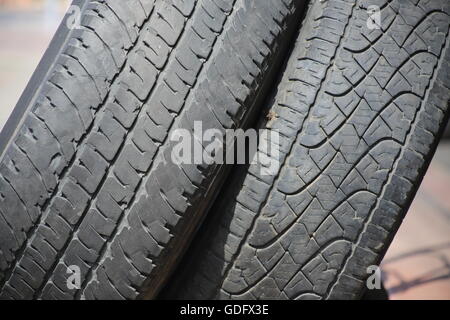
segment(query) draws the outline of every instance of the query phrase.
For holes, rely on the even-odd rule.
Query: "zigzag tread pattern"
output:
[[[446,122],[450,97],[450,79],[448,73],[450,61],[449,39],[450,3],[436,0],[417,1],[358,1],[332,0],[312,2],[270,109],[277,119],[264,122],[263,127],[280,131],[280,169],[277,175],[263,176],[259,165],[250,165],[247,170],[235,174],[227,185],[234,185],[212,210],[215,214],[209,218],[186,263],[186,271],[172,282],[166,294],[172,297],[192,299],[354,299],[360,297],[367,277],[367,267],[379,263],[409,206],[436,147],[439,135]],[[368,7],[375,4],[380,8],[381,28],[368,28]]]

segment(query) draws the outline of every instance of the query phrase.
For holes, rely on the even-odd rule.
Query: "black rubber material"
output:
[[[312,1],[270,110],[273,119],[264,122],[261,127],[280,130],[281,170],[275,175],[263,176],[257,164],[236,172],[227,183],[228,187],[212,210],[175,278],[164,293],[165,298],[196,299],[358,299],[364,293],[369,266],[379,264],[418,188],[447,121],[450,96],[449,1],[431,0],[353,1],[349,0]],[[381,9],[381,30],[367,28],[368,5],[378,5]]]
[[[3,149],[0,164],[0,299],[122,299],[153,298],[168,278],[225,176],[224,165],[175,165],[170,160],[170,151],[174,144],[167,137],[177,128],[192,130],[194,121],[202,121],[204,129],[213,128],[220,129],[245,127],[263,99],[265,87],[272,83],[274,74],[283,62],[291,36],[297,28],[304,0],[274,0],[266,1],[244,0],[94,0],[74,3],[82,6],[81,27],[71,31],[64,30],[64,21],[44,59],[19,103],[2,136]],[[68,269],[71,265],[81,268],[81,288],[77,290],[67,287]]]

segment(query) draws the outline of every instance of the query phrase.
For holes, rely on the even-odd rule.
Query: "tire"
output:
[[[225,176],[224,165],[176,165],[168,160],[173,143],[168,137],[178,128],[192,130],[194,121],[202,121],[205,127],[220,129],[246,127],[264,98],[264,88],[270,85],[275,71],[283,62],[291,36],[297,28],[303,0],[126,0],[74,1],[80,9],[81,24],[69,31],[66,24],[78,20],[72,15],[67,15],[1,136],[0,181],[0,299],[138,299],[155,297],[176,265]],[[79,286],[67,286],[74,276],[79,276]]]
[[[226,184],[228,188],[212,210],[181,267],[180,273],[170,284],[164,294],[166,298],[195,299],[358,299],[365,291],[369,267],[380,263],[418,188],[447,121],[450,96],[449,2],[436,0],[424,1],[372,1],[331,0],[312,2],[279,86],[268,112],[276,117],[261,122],[261,128],[280,131],[280,169],[275,175],[263,175],[257,163],[238,170]],[[381,7],[381,30],[367,28],[368,13],[367,7],[373,3]]]

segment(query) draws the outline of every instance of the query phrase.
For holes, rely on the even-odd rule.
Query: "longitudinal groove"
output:
[[[110,243],[115,237],[117,231],[120,227],[124,218],[127,212],[133,204],[136,198],[137,191],[135,191],[135,194],[131,197],[130,201],[126,204],[120,215],[115,228],[112,233],[108,241],[103,245],[95,262],[92,267],[89,271],[86,277],[76,295],[76,299],[84,298],[83,293],[86,287],[91,280],[95,278],[95,274],[96,270],[100,264],[107,250]],[[135,190],[139,190],[145,177],[149,173],[145,172],[146,173],[141,173],[139,181]],[[159,150],[166,140],[168,135],[167,134],[162,142],[158,144],[157,150],[154,158],[156,158],[159,153]],[[173,49],[169,55],[168,62],[166,62],[166,65],[170,64],[172,60],[177,58],[173,55],[174,51]],[[184,25],[183,32],[187,30],[192,28],[192,20],[189,20],[185,26]],[[191,16],[194,17],[198,11],[200,6],[197,3]],[[178,40],[174,47],[175,48],[180,41],[184,41],[186,39],[182,36]],[[132,132],[136,124],[139,117],[138,116],[130,131],[128,132]],[[132,140],[127,137],[127,141],[124,142],[124,146],[127,142],[132,143]],[[147,101],[149,100],[154,91],[152,90]],[[153,160],[149,170],[153,167]],[[165,74],[160,77],[164,78]]]

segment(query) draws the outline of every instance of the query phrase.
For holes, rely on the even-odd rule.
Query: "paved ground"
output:
[[[48,16],[39,12],[33,13],[34,12],[17,14],[13,12],[4,12],[0,11],[0,129],[4,125],[12,109],[15,105],[49,43],[58,25],[57,19],[61,16],[61,13],[54,12],[55,17],[49,22],[49,19],[44,19]]]
[[[450,299],[450,141],[446,140],[442,142],[413,203],[383,262],[382,268],[385,278],[385,284],[390,294],[390,299]]]
[[[437,154],[427,174],[415,200],[384,261],[382,267],[386,286],[390,294],[390,299],[450,299],[450,141],[444,141],[440,146]],[[57,24],[44,19],[45,15],[33,13],[22,14],[0,12],[0,129],[12,110],[49,42]]]

